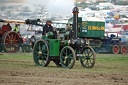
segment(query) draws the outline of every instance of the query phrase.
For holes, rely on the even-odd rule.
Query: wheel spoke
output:
[[[42,60],[43,64],[45,64],[43,57]]]
[[[90,49],[88,49],[88,55],[90,53]]]
[[[9,39],[10,41],[10,36],[8,34],[7,36]]]
[[[91,60],[89,60],[90,62],[90,64],[92,64]]]
[[[82,60],[83,63],[86,59],[85,58],[80,60]]]
[[[17,45],[13,44],[11,44],[11,51],[14,52],[18,51],[18,49]]]
[[[6,43],[4,44],[10,44],[10,42]]]
[[[93,54],[91,50],[90,49],[89,56],[90,58]],[[91,55],[90,56],[90,54],[91,54]]]
[[[85,64],[86,65],[88,65],[88,58]]]
[[[11,41],[14,42],[19,43],[19,40],[15,40],[17,39]]]
[[[65,61],[65,59],[66,61],[65,56],[61,56],[62,60]]]
[[[41,57],[39,56],[35,58],[39,59]]]
[[[66,57],[66,54],[63,49],[63,53]]]
[[[13,38],[13,34],[9,34],[11,35],[11,41]]]
[[[68,53],[66,48],[66,56],[68,55],[67,52]]]
[[[93,56],[93,53],[92,53],[90,57]]]
[[[88,55],[89,58],[90,50],[91,49],[88,49],[88,53],[87,51]]]
[[[73,55],[73,53],[72,53],[68,55],[70,56],[69,57]]]
[[[39,50],[41,50],[40,47],[40,42],[39,45]]]
[[[90,58],[90,60],[94,60],[94,58]]]
[[[5,41],[10,41],[10,40],[6,38]]]
[[[70,59],[75,59],[72,57],[67,57]]]
[[[41,43],[43,50],[45,47],[43,46],[46,46],[45,43]]]
[[[17,42],[12,42],[12,44],[17,44]]]
[[[16,37],[15,34],[12,40],[16,40]]]
[[[46,53],[42,53],[42,54],[47,56],[49,54]]]

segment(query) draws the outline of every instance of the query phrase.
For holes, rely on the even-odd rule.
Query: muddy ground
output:
[[[128,67],[124,67],[124,70],[122,66],[118,66],[121,68],[119,68],[115,66],[114,68],[108,65],[103,65],[102,62],[107,62],[103,60],[105,59],[98,58],[95,67],[91,69],[86,69],[82,68],[78,61],[76,64],[73,69],[64,69],[60,67],[55,66],[55,65],[52,61],[48,67],[40,67],[35,65],[31,56],[31,54],[20,54],[25,57],[21,58],[18,57],[21,55],[14,54],[14,56],[9,54],[3,54],[1,55],[0,56],[0,85],[128,85],[128,77],[127,70],[128,72]],[[113,64],[113,60],[108,62],[112,64],[109,65],[115,64]],[[123,64],[122,62],[121,64]],[[127,62],[126,64],[128,64]],[[120,69],[122,70],[119,70]]]

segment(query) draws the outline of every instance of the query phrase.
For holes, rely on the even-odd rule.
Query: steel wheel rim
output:
[[[45,66],[43,67],[47,66],[48,63],[49,65],[49,49],[47,43],[44,41],[38,41],[35,45],[33,51],[33,56],[35,64],[41,66]]]
[[[2,36],[4,37],[1,39],[3,39],[4,47],[5,51],[7,52],[14,53],[12,52],[17,52],[19,48],[19,44],[18,46],[19,42],[19,34],[13,31],[9,31],[11,32],[4,33],[6,34]]]
[[[113,52],[114,54],[118,54],[119,52],[119,47],[118,46],[114,46],[113,48]]]
[[[83,51],[83,57],[84,58],[80,59],[81,65],[85,68],[92,68],[94,66],[95,62],[95,57],[96,59],[94,51],[92,48],[88,47],[86,47]]]
[[[71,69],[74,65],[75,61],[75,53],[73,49],[71,47],[67,46],[63,48],[61,52],[60,59],[61,64],[63,68]]]

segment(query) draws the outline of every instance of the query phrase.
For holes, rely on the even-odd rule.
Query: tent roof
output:
[[[109,28],[109,29],[105,31],[107,32],[117,32],[124,31],[123,28]]]
[[[104,18],[96,17],[82,17],[82,21],[92,21],[101,22],[105,22],[105,19]]]

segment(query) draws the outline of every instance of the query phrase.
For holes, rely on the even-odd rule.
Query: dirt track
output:
[[[56,67],[52,62],[49,67],[43,68],[45,67],[41,67],[35,66],[31,58],[27,60],[28,59],[23,60],[9,59],[1,59],[1,56],[0,58],[0,85],[128,85],[128,75],[120,74],[109,73],[95,72],[95,69],[87,69],[84,72],[84,69],[76,65],[76,67],[72,69],[65,69]],[[100,65],[96,65],[97,69],[99,66]],[[94,72],[92,71],[94,70]]]
[[[126,85],[128,84],[128,80],[127,78],[128,76],[116,75],[112,74],[114,75],[95,74],[94,76],[94,74],[90,74],[83,72],[69,72],[63,71],[53,72],[49,71],[35,72],[27,72],[9,71],[5,70],[7,71],[0,70],[0,84],[3,85],[22,85],[26,84],[33,85]]]

